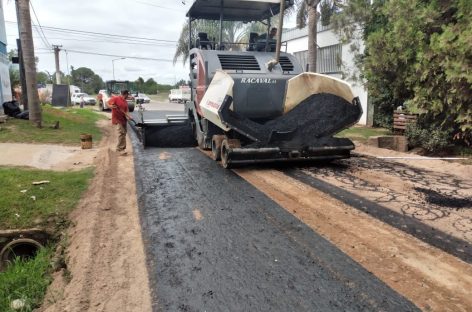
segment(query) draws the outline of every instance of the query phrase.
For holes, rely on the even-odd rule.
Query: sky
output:
[[[160,84],[173,84],[182,79],[188,80],[188,68],[180,60],[174,65],[172,61],[181,29],[186,21],[185,14],[193,1],[169,0],[42,0],[30,0],[34,11],[30,8],[33,25],[41,25],[45,39],[41,39],[39,27],[33,27],[33,37],[35,48],[35,54],[39,59],[37,71],[47,71],[51,74],[55,72],[54,54],[51,45],[61,45],[60,60],[60,70],[67,74],[69,66],[90,68],[105,80],[113,79],[113,66],[116,79],[135,80],[142,76],[145,80],[152,78]],[[15,49],[18,30],[14,0],[3,0],[7,39],[7,50]],[[108,34],[109,36],[82,33],[81,31]],[[79,53],[80,52],[114,55],[107,56]],[[135,59],[130,57],[150,58],[155,60]]]
[[[60,70],[67,74],[71,65],[75,68],[86,67],[91,69],[105,80],[113,79],[113,67],[116,80],[136,80],[139,76],[145,80],[152,78],[160,84],[174,84],[182,79],[188,80],[188,63],[185,67],[181,59],[174,65],[172,61],[181,30],[186,21],[185,15],[194,0],[36,0],[30,0],[33,10],[30,8],[33,25],[42,25],[33,28],[33,38],[35,46],[35,53],[39,60],[37,71],[47,71],[51,74],[55,72],[54,54],[51,45],[60,45],[62,50],[60,54]],[[4,5],[8,50],[15,49],[18,30],[14,0],[1,0]],[[105,54],[114,56],[95,55]]]

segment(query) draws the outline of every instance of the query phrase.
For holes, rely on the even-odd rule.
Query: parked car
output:
[[[73,93],[71,97],[71,102],[74,106],[76,103],[77,105],[81,103],[83,98],[83,100],[85,105],[95,105],[96,103],[96,102],[95,98],[89,96],[88,94],[84,93],[76,92],[78,93]]]
[[[135,96],[135,98],[138,102],[138,100],[142,100],[142,103],[150,103],[150,99],[146,94],[142,93],[137,93]]]

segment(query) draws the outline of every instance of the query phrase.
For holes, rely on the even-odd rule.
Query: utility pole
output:
[[[40,129],[42,126],[42,117],[37,88],[36,73],[36,68],[34,52],[34,47],[32,35],[32,30],[29,6],[29,0],[16,0],[17,14],[18,26],[25,71],[25,78],[27,86],[27,93],[29,113],[29,120]]]
[[[60,72],[59,57],[60,47],[63,47],[58,45],[53,45],[55,57],[56,76],[56,84],[61,84],[61,77]]]

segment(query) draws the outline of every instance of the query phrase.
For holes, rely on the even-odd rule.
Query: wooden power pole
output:
[[[29,120],[35,125],[40,128],[42,125],[42,116],[37,87],[36,74],[36,69],[32,31],[31,20],[29,6],[29,0],[16,0],[18,26],[25,71],[25,78],[27,86],[27,93],[29,113]]]

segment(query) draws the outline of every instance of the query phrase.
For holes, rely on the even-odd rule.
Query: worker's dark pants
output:
[[[119,153],[119,151],[124,151],[126,148],[126,140],[127,128],[127,124],[121,124],[119,122],[116,126],[118,135],[118,141],[116,149]]]

